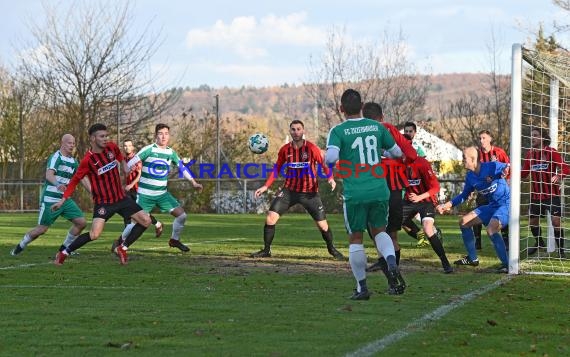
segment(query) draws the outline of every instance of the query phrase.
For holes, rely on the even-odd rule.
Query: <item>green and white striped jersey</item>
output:
[[[136,156],[142,161],[142,170],[138,188],[138,194],[149,196],[157,196],[167,192],[167,180],[173,164],[177,166],[180,160],[178,155],[171,147],[161,148],[154,143],[146,146],[139,151]]]
[[[78,164],[75,158],[62,155],[59,150],[49,157],[47,163],[46,171],[50,169],[54,171],[58,186],[62,184],[67,185],[78,168]],[[50,203],[58,202],[63,196],[63,192],[58,191],[57,187],[45,180],[41,196],[41,202]]]

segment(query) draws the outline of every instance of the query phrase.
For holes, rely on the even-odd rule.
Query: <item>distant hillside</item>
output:
[[[220,105],[222,112],[238,112],[243,114],[264,115],[269,112],[280,113],[311,113],[314,104],[305,99],[305,86],[295,86],[283,85],[278,87],[270,87],[212,88],[205,86],[195,89],[187,89],[177,107],[190,107],[211,109],[214,102],[213,95],[220,94]],[[433,115],[438,103],[447,100],[452,100],[471,91],[481,91],[484,85],[488,80],[488,75],[481,73],[456,73],[435,75],[430,77],[431,87],[427,100],[426,109],[428,114]],[[290,108],[294,104],[297,108]]]
[[[328,128],[318,127],[314,120],[314,105],[306,95],[305,86],[298,86],[283,85],[272,87],[263,87],[221,88],[215,89],[204,85],[199,88],[184,90],[181,98],[178,103],[165,114],[175,120],[183,113],[193,112],[198,117],[205,111],[214,112],[214,96],[218,93],[220,100],[220,113],[225,122],[231,124],[235,118],[241,118],[240,127],[246,122],[264,130],[271,136],[277,136],[282,140],[286,134],[288,122],[293,119],[300,119],[306,122],[309,135],[314,139],[317,135],[325,135]],[[439,106],[450,100],[454,100],[470,92],[478,92],[482,91],[489,79],[487,74],[456,73],[431,76],[430,80],[431,84],[425,107],[425,120],[430,119],[437,121],[437,115]]]
[[[426,114],[431,117],[437,120],[438,109],[440,105],[448,101],[453,101],[458,99],[462,96],[471,92],[475,92],[480,93],[491,86],[489,83],[490,79],[489,75],[480,73],[476,74],[468,73],[456,73],[454,74],[446,74],[431,76],[430,80],[431,86],[426,102]]]

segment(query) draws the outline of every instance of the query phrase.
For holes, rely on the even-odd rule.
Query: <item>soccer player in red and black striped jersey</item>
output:
[[[139,161],[133,168],[129,173],[126,178],[126,183],[125,190],[127,194],[131,196],[132,199],[136,201],[138,184],[142,173],[142,165]],[[136,152],[134,145],[132,140],[128,139],[123,141],[124,158],[127,163],[130,160],[135,156]]]
[[[386,181],[390,191],[388,223],[386,227],[386,231],[390,236],[394,245],[396,260],[396,264],[399,265],[401,251],[398,242],[398,237],[397,233],[402,227],[402,190],[408,185],[403,162],[400,158],[388,158],[385,154],[382,160],[383,167],[386,171]],[[362,113],[365,118],[376,120],[381,123],[390,133],[393,137],[396,143],[401,149],[405,156],[408,157],[410,162],[413,162],[418,156],[410,141],[393,125],[384,121],[384,117],[382,108],[380,104],[373,102],[368,102],[363,105]],[[378,261],[367,268],[366,271],[371,272],[380,269],[387,275],[388,269],[387,263],[383,257],[379,257]],[[371,239],[375,241],[369,230],[368,232]]]
[[[510,163],[509,157],[502,148],[492,145],[493,137],[489,130],[483,130],[479,132],[479,137],[480,145],[478,149],[478,155],[480,163],[495,161],[505,163]],[[477,250],[481,250],[481,240],[482,224],[473,225],[473,229],[475,237],[475,245]],[[477,207],[483,206],[488,204],[488,203],[484,195],[477,195],[476,202]],[[508,226],[506,226],[501,228],[501,233],[506,246],[508,250]]]
[[[137,200],[137,194],[138,184],[142,174],[142,163],[138,162],[131,170],[126,177],[125,193],[129,196],[136,202]],[[137,151],[136,151],[132,140],[128,139],[123,141],[124,158],[126,162],[132,159],[136,155]],[[163,228],[162,222],[156,220],[156,219],[151,213],[150,216],[152,223],[155,227],[155,236],[158,237],[162,234]],[[125,226],[132,222],[131,221],[130,217],[125,217],[124,222]],[[113,244],[113,251],[118,243],[118,242]]]
[[[318,177],[324,173],[327,177],[332,190],[337,186],[330,171],[325,165],[321,151],[316,145],[304,139],[304,123],[299,120],[293,120],[289,125],[292,141],[280,148],[277,161],[271,174],[264,185],[255,191],[255,197],[260,197],[263,192],[267,191],[279,174],[285,177],[285,183],[278,191],[267,214],[263,232],[264,248],[250,255],[255,258],[270,257],[272,253],[270,249],[275,233],[275,227],[280,217],[292,206],[298,203],[304,207],[314,220],[326,244],[329,254],[338,259],[344,259],[343,255],[334,247],[332,232],[327,222],[323,204],[318,192]]]
[[[142,172],[142,164],[138,163],[126,176],[125,189],[126,194],[130,196],[135,202],[137,198],[137,193],[138,183],[140,179]],[[123,141],[124,158],[125,158],[126,163],[135,156],[136,152],[134,145],[132,140],[128,139]],[[125,225],[130,224],[130,219],[128,216],[124,221]]]
[[[55,265],[61,265],[69,254],[87,243],[98,238],[103,231],[106,221],[116,213],[120,214],[124,218],[128,217],[137,222],[124,242],[116,247],[116,252],[122,264],[127,264],[127,248],[136,241],[151,223],[149,215],[134,201],[126,195],[121,180],[120,168],[121,162],[126,169],[126,163],[120,150],[115,143],[108,141],[108,135],[106,126],[98,123],[91,126],[88,130],[91,148],[82,159],[76,172],[70,181],[60,201],[52,205],[52,210],[56,210],[71,196],[80,180],[87,176],[90,182],[92,198],[94,203],[93,218],[90,232],[86,232],[77,237],[66,249],[58,253],[55,260]]]
[[[423,229],[434,251],[440,259],[445,273],[452,273],[453,269],[450,264],[447,258],[441,241],[436,233],[434,224],[436,212],[436,206],[438,202],[437,197],[440,189],[440,185],[434,172],[429,162],[422,157],[418,157],[415,161],[406,168],[406,176],[408,180],[403,206],[403,220],[405,221],[413,217],[419,212]]]
[[[531,200],[529,210],[529,222],[532,233],[536,240],[534,246],[529,247],[528,252],[528,256],[537,252],[539,244],[544,247],[545,246],[541,236],[540,223],[540,217],[544,217],[550,211],[555,239],[559,251],[560,257],[565,257],[564,246],[564,233],[561,227],[561,215],[562,213],[560,184],[564,177],[570,174],[570,165],[564,162],[563,158],[557,150],[550,146],[550,138],[545,129],[540,128],[536,128],[531,131],[531,141],[532,149],[527,152],[523,160],[523,164],[521,172],[521,178],[527,178],[530,174],[531,190]]]

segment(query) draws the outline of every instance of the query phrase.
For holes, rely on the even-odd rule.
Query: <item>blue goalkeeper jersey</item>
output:
[[[480,170],[478,174],[472,171],[468,171],[465,180],[463,192],[451,200],[452,206],[457,206],[466,200],[473,191],[477,191],[478,194],[487,198],[489,205],[498,206],[509,205],[510,199],[510,190],[504,177],[503,172],[509,164],[495,161],[489,162],[481,163]]]

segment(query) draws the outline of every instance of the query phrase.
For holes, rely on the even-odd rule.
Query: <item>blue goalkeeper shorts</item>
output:
[[[510,208],[508,204],[506,205],[502,205],[498,206],[492,205],[486,205],[477,207],[474,211],[485,226],[488,226],[490,220],[494,218],[500,222],[503,227],[507,226],[509,222],[509,214]]]

